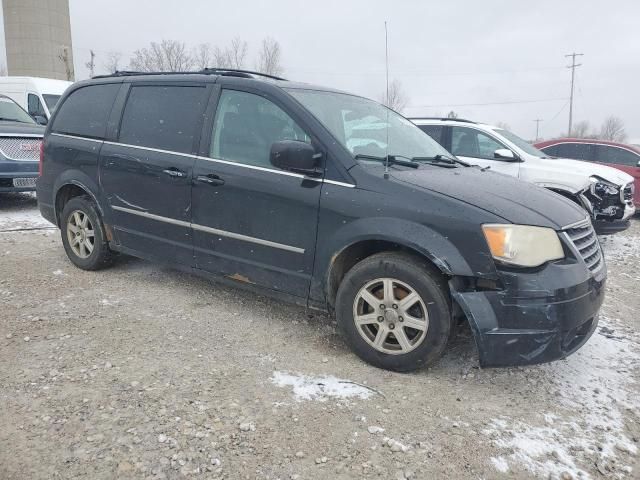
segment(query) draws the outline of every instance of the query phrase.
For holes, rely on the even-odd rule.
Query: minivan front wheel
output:
[[[336,300],[336,312],[339,325],[347,341],[358,356],[375,366],[398,371],[409,371],[426,366],[436,361],[442,355],[451,332],[451,314],[445,284],[440,275],[419,258],[399,253],[383,253],[374,255],[360,262],[346,274],[339,288]]]
[[[108,266],[111,262],[113,253],[108,249],[108,243],[100,217],[92,198],[85,196],[71,198],[64,206],[61,217],[61,234],[63,245],[69,259],[78,267],[85,270],[97,270]]]

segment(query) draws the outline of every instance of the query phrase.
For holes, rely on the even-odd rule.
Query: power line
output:
[[[573,112],[574,83],[575,79],[575,69],[583,64],[576,64],[576,57],[585,55],[583,54],[574,53],[570,54],[564,56],[572,58],[572,65],[566,67],[571,69],[571,87],[570,94],[569,113],[568,136],[571,137],[572,126]]]
[[[405,108],[432,108],[453,107],[476,106],[486,106],[499,105],[520,104],[535,103],[550,102],[567,100],[565,96],[565,98],[552,98],[546,99],[524,100],[505,101],[497,102],[478,103],[458,104],[444,104],[422,105],[414,105],[408,106]]]

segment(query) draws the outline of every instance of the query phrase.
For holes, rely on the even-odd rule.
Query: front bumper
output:
[[[473,331],[479,354],[480,366],[487,367],[526,365],[543,363],[564,358],[583,346],[597,327],[599,310],[604,298],[606,275],[605,263],[594,273],[589,272],[583,262],[564,261],[549,264],[538,272],[524,273],[511,271],[499,273],[503,289],[478,291],[458,291],[452,283],[452,296],[467,317]]]
[[[32,179],[35,180],[38,175],[38,162],[24,161],[11,161],[0,158],[0,192],[12,192],[35,191],[35,183],[28,182]],[[18,179],[18,182],[14,182],[14,179]]]
[[[636,209],[634,205],[626,204],[622,218],[617,220],[609,220],[599,219],[594,222],[594,227],[598,235],[605,235],[614,234],[628,229],[630,225],[630,220],[636,212]]]

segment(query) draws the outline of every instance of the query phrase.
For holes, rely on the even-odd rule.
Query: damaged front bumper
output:
[[[595,229],[598,234],[612,234],[626,230],[630,225],[630,219],[636,212],[635,206],[633,202],[634,192],[634,184],[631,183],[625,186],[617,186],[607,182],[605,183],[594,183],[579,196],[585,208],[591,213]]]
[[[590,272],[582,262],[558,262],[549,264],[540,271],[530,273],[503,271],[499,273],[501,289],[466,291],[451,281],[452,296],[469,320],[479,352],[480,365],[484,367],[515,366],[544,363],[566,357],[584,345],[597,327],[599,309],[604,299],[606,272],[604,261],[597,272]]]

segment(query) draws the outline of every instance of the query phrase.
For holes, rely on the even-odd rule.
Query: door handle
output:
[[[207,175],[200,175],[196,177],[197,181],[211,185],[222,185],[226,182],[216,174],[209,174]]]
[[[172,177],[178,178],[182,178],[186,177],[186,173],[174,167],[172,167],[162,171],[162,173],[166,174]]]

